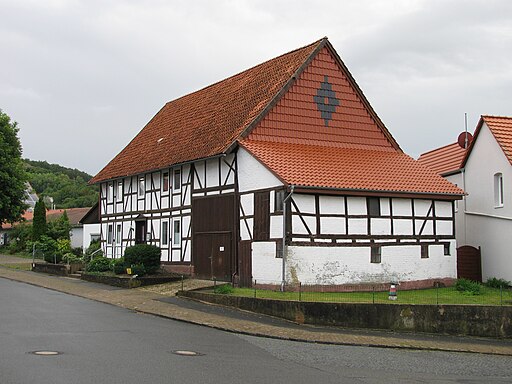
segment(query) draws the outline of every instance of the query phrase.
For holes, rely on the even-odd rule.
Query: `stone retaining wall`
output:
[[[449,305],[432,305],[333,303],[301,302],[254,298],[215,294],[198,291],[179,291],[178,295],[194,299],[237,308],[267,315],[283,318],[300,323],[355,328],[385,329],[399,331],[409,331],[500,338],[512,338],[512,306]]]

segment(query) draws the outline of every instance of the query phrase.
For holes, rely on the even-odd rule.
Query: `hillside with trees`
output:
[[[89,207],[95,204],[98,200],[98,190],[97,186],[91,186],[86,183],[93,177],[82,171],[75,169],[67,168],[57,164],[50,164],[45,161],[37,161],[24,159],[25,166],[29,182],[39,197],[46,196],[52,197],[56,208],[72,208]]]

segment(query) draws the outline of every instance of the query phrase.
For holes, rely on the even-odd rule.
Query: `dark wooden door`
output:
[[[234,262],[234,258],[235,210],[234,211],[235,204],[234,195],[219,195],[193,199],[192,204],[192,249],[194,270],[195,276],[206,278],[214,278],[225,281],[231,281],[232,275],[235,269]]]
[[[135,244],[141,244],[146,243],[146,231],[147,223],[145,220],[135,221]]]
[[[197,252],[193,252],[197,256],[197,262],[194,263],[195,273],[197,276],[225,281],[231,281],[231,271],[230,264],[232,257],[232,244],[231,233],[204,233],[196,235],[194,244]]]
[[[463,278],[479,282],[482,282],[481,254],[480,248],[476,248],[471,246],[462,246],[457,249],[457,278]]]
[[[239,274],[239,281],[240,287],[252,287],[252,241],[249,240],[239,241],[238,250],[238,258],[239,264],[238,268]]]

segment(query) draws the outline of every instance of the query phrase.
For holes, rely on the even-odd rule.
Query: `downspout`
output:
[[[287,229],[286,226],[287,208],[286,210],[288,200],[291,198],[294,191],[294,185],[292,185],[289,193],[283,200],[283,228],[282,251],[282,274],[281,291],[283,291],[284,293],[285,285],[286,260],[287,251],[286,240]]]

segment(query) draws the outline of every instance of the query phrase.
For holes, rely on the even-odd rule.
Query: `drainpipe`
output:
[[[282,274],[281,291],[285,292],[284,291],[285,283],[286,259],[287,251],[286,244],[286,232],[287,234],[286,224],[287,208],[286,210],[288,200],[291,198],[294,191],[294,185],[292,185],[290,191],[290,192],[283,200],[283,228],[282,251]]]

